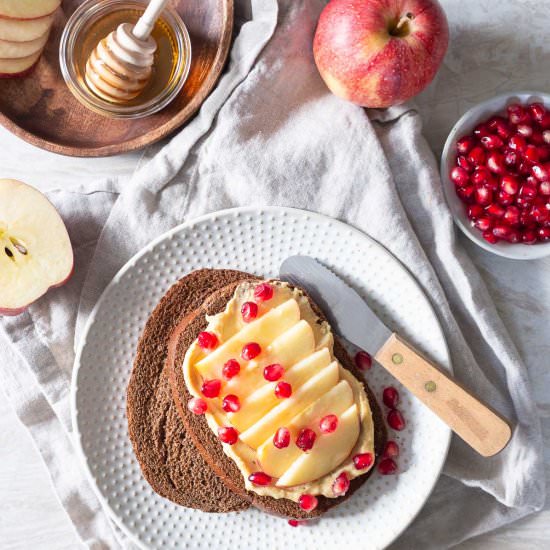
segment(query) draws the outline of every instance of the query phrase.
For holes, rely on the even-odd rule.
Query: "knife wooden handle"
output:
[[[445,422],[450,428],[479,453],[486,457],[492,456],[501,451],[507,444],[511,437],[511,429],[508,423],[448,376],[397,335],[393,334],[386,342],[374,358],[410,391]]]

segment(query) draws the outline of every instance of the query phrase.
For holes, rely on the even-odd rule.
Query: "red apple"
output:
[[[444,13],[437,0],[331,0],[321,13],[314,39],[313,48],[314,58],[322,78],[334,94],[362,106],[381,108],[401,103],[414,96],[429,84],[435,75],[446,52],[449,37],[448,24]]]
[[[61,0],[0,0],[0,17],[22,20],[37,19],[53,13],[58,8],[61,3]]]
[[[26,307],[43,295],[49,288],[62,285],[69,279],[73,270],[73,251],[65,225],[55,208],[42,193],[30,186],[15,180],[0,179],[0,315],[16,315],[24,311]]]

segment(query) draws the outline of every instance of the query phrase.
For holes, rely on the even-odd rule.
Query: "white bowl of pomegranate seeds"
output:
[[[534,259],[550,255],[550,95],[536,92],[522,92],[501,95],[483,102],[466,112],[455,125],[447,138],[441,160],[441,175],[445,196],[456,223],[469,238],[488,251],[513,259]]]

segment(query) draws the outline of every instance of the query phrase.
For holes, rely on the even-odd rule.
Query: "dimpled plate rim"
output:
[[[90,344],[90,334],[97,329],[97,319],[111,294],[127,275],[132,273],[139,261],[151,254],[159,247],[171,242],[180,234],[191,233],[194,228],[202,225],[213,226],[215,231],[223,230],[222,221],[229,225],[233,220],[248,217],[248,223],[253,223],[257,233],[262,234],[264,221],[271,217],[272,221],[278,216],[305,226],[313,223],[316,229],[324,225],[326,230],[338,235],[341,230],[361,243],[361,252],[380,257],[377,261],[384,260],[403,280],[403,284],[416,292],[416,306],[424,308],[431,318],[430,335],[436,333],[437,350],[432,350],[440,363],[452,373],[448,348],[440,325],[432,306],[411,274],[392,254],[369,236],[357,229],[335,219],[308,211],[281,207],[241,207],[216,212],[193,219],[172,229],[154,240],[131,258],[119,271],[105,289],[89,316],[82,336],[78,344],[71,384],[71,415],[74,441],[78,456],[88,479],[100,502],[114,522],[140,548],[157,548],[157,538],[150,535],[141,537],[134,522],[132,530],[123,517],[129,514],[128,508],[132,502],[137,509],[137,494],[134,490],[135,499],[127,501],[127,506],[117,513],[109,501],[109,497],[114,498],[117,492],[103,493],[90,465],[92,457],[87,455],[83,443],[83,435],[79,421],[78,399],[85,390],[79,382],[83,371],[91,366],[82,361]],[[389,436],[407,446],[411,453],[409,457],[400,457],[400,461],[407,464],[399,476],[380,476],[376,471],[370,480],[347,501],[323,517],[321,521],[297,530],[287,526],[284,519],[267,516],[257,510],[236,514],[206,514],[178,506],[155,494],[143,479],[141,491],[156,502],[157,508],[167,511],[171,510],[183,520],[188,520],[191,524],[202,519],[210,519],[214,516],[222,516],[221,522],[236,522],[247,516],[247,529],[254,529],[259,520],[281,522],[272,526],[284,531],[284,539],[291,545],[293,538],[303,544],[307,541],[305,548],[337,548],[337,542],[331,544],[325,534],[321,539],[317,531],[326,532],[322,525],[333,523],[336,528],[349,521],[353,529],[360,529],[363,537],[366,528],[372,531],[371,522],[361,527],[354,516],[365,512],[364,508],[353,512],[354,503],[358,504],[360,498],[372,501],[373,510],[386,507],[388,503],[379,503],[394,492],[395,501],[406,492],[405,476],[414,484],[415,456],[412,450],[413,443],[417,452],[424,448],[422,441],[415,441],[415,430],[409,436],[407,427],[405,431],[397,433],[389,431]],[[392,511],[392,523],[376,526],[377,542],[367,547],[363,538],[362,548],[381,549],[390,544],[401,534],[417,515],[430,495],[439,477],[447,455],[451,437],[450,429],[412,397],[379,366],[373,366],[366,378],[378,395],[382,387],[391,383],[401,390],[403,411],[416,410],[416,415],[408,418],[409,422],[433,423],[437,433],[437,452],[431,456],[430,478],[421,492],[415,490],[416,502],[408,510],[401,506]],[[149,520],[152,528],[154,521],[160,524],[166,536],[171,537],[171,547],[177,547],[184,542],[176,533],[177,523],[173,521],[171,530],[166,527],[166,522],[159,519],[161,513],[157,510],[157,519]],[[370,304],[379,315],[396,328],[393,317],[388,319],[387,304],[374,304]],[[359,280],[353,280],[353,272],[342,273],[339,267],[334,268],[361,293],[362,276]],[[279,264],[268,267],[272,276],[277,275]],[[129,445],[125,421],[123,444]],[[183,547],[198,548],[191,533],[191,544]],[[308,537],[301,536],[297,536],[302,529],[307,529]],[[173,282],[187,272],[183,271],[174,276]],[[241,266],[224,265],[228,268],[246,269]],[[210,535],[204,546],[213,545]],[[407,333],[407,326],[399,326],[402,332]],[[130,461],[137,464],[135,457],[130,453]],[[158,524],[154,532],[161,537]],[[150,507],[145,507],[146,513],[153,513]],[[206,537],[208,530],[198,529]],[[125,394],[124,390],[124,422],[125,418]],[[131,364],[126,375],[125,388]],[[109,475],[102,471],[103,478]],[[294,253],[290,249],[286,255]],[[379,494],[371,496],[375,490]],[[417,430],[423,427],[419,423]],[[144,503],[146,498],[140,495]],[[166,287],[159,296],[164,294]]]

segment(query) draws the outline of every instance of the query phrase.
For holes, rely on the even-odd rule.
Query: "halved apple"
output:
[[[40,18],[53,13],[58,8],[61,3],[61,0],[0,0],[0,17],[11,18],[20,20],[24,20]]]
[[[27,20],[21,20],[2,18],[0,16],[0,40],[19,42],[28,42],[36,39],[42,36],[49,31],[53,23],[54,15],[47,15],[47,16],[35,19]]]
[[[36,39],[24,42],[10,41],[0,39],[0,59],[17,59],[30,56],[42,50],[46,43],[50,32],[48,31]]]
[[[73,270],[73,252],[67,230],[57,211],[44,195],[34,188],[19,181],[8,179],[0,179],[0,315],[16,315],[22,312],[33,302],[46,293],[49,288],[60,286],[68,280]]]
[[[30,73],[40,57],[42,52],[41,50],[36,53],[26,57],[10,59],[0,58],[0,78],[12,78],[25,76]]]

